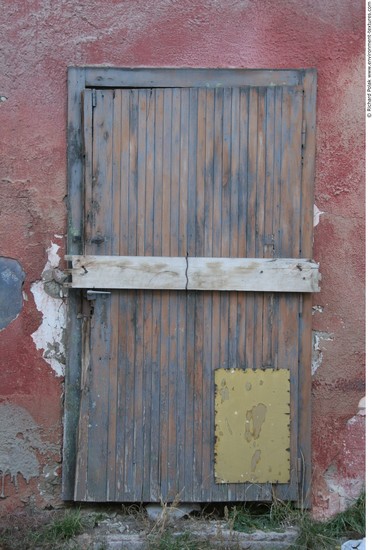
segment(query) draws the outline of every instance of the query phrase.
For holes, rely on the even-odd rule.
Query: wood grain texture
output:
[[[163,88],[174,87],[179,88],[186,87],[219,88],[227,85],[236,87],[241,86],[296,86],[302,82],[304,71],[292,70],[279,70],[253,69],[249,71],[238,69],[231,70],[227,69],[175,69],[171,68],[163,69],[139,68],[86,67],[86,87],[113,88]]]
[[[72,288],[103,289],[186,290],[209,290],[259,292],[319,292],[319,265],[314,262],[306,260],[277,258],[271,259],[258,258],[248,259],[239,258],[171,257],[161,256],[157,257],[135,256],[67,256],[72,263],[71,275],[73,281],[68,285]]]
[[[302,476],[299,480],[300,491],[298,500],[302,506],[311,507],[311,479],[312,475],[311,456],[311,386],[312,382],[311,371],[312,337],[312,302],[311,295],[303,297],[302,308],[300,319],[299,344],[299,401],[302,405],[299,410],[299,456],[302,466]],[[301,207],[301,220],[302,218],[300,241],[302,254],[312,254],[313,236],[313,215],[315,160],[316,93],[317,89],[317,75],[316,70],[310,70],[305,73],[303,88],[304,99],[303,104],[303,114],[304,128],[306,132],[302,152]]]
[[[77,444],[80,401],[80,389],[82,346],[82,320],[78,317],[81,310],[81,300],[80,291],[71,291],[69,296],[67,312],[65,388],[64,399],[63,463],[62,478],[62,499],[67,500],[73,500],[76,470]],[[82,116],[82,95],[85,85],[85,70],[81,68],[70,68],[68,72],[68,118],[67,122],[68,142],[67,167],[68,181],[68,206],[67,251],[72,254],[79,254],[83,252],[82,243],[83,218],[83,141],[81,124]]]
[[[263,295],[261,279],[266,278],[269,293],[278,277],[302,281],[316,289],[318,267],[300,257],[311,258],[311,247],[301,247],[310,241],[302,226],[302,212],[309,212],[310,193],[301,193],[302,165],[303,71],[288,71],[291,82],[275,72],[276,84],[267,88],[273,72],[262,72],[191,74],[186,71],[172,81],[172,87],[161,86],[157,71],[120,72],[88,69],[86,84],[98,85],[96,106],[92,108],[92,137],[90,149],[91,172],[86,168],[84,261],[94,258],[83,274],[73,258],[73,274],[82,280],[97,268],[100,280],[83,288],[111,288],[122,275],[121,263],[125,259],[143,267],[131,278],[131,286],[94,299],[84,363],[88,366],[89,391],[81,393],[81,411],[88,418],[82,422],[75,499],[99,501],[171,501],[178,495],[184,501],[271,500],[271,484],[216,483],[214,477],[214,371],[220,368],[289,369],[291,382],[291,482],[277,485],[281,496],[295,501],[299,496],[297,479],[298,432],[304,422],[299,415],[299,357],[308,353],[301,335],[308,330],[309,318],[302,320],[298,286],[292,294],[281,292]],[[159,260],[176,271],[182,285],[161,290],[149,272]],[[242,269],[246,274],[250,266],[258,293],[240,290]],[[137,79],[136,89],[109,89],[116,78],[127,78],[118,85],[133,85],[131,78]],[[217,75],[222,79],[237,74],[229,84],[215,88]],[[200,278],[209,279],[209,286],[200,292]],[[233,282],[230,292],[222,290]],[[178,73],[170,71],[165,79]]]

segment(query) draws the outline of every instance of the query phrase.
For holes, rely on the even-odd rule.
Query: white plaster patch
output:
[[[358,408],[358,415],[363,416],[367,415],[366,414],[366,398],[365,396],[359,401]]]
[[[329,333],[318,331],[313,331],[312,336],[312,356],[311,371],[313,376],[322,363],[323,359],[323,351],[320,345],[321,341],[333,341],[333,336]]]
[[[344,511],[359,497],[363,490],[365,485],[365,481],[363,476],[354,478],[346,477],[340,478],[336,468],[333,464],[324,472],[324,476],[329,492],[329,511],[331,515]]]
[[[319,209],[314,203],[314,206],[313,223],[314,227],[315,227],[319,224],[320,218],[321,215],[325,213],[324,212],[319,210]]]
[[[44,281],[37,281],[31,285],[31,290],[33,294],[37,309],[43,314],[43,319],[41,324],[37,330],[31,335],[35,344],[37,349],[43,350],[43,357],[51,366],[57,376],[64,376],[65,352],[64,337],[66,325],[66,306],[62,299],[54,298],[47,294],[44,289]],[[48,260],[43,271],[50,269],[54,269],[58,267],[60,261],[60,257],[58,253],[60,246],[55,243],[51,242],[51,246],[47,249],[48,255]]]

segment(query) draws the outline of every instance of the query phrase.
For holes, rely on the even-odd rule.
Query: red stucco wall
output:
[[[24,304],[21,314],[0,333],[0,432],[3,436],[3,449],[0,441],[0,462],[5,460],[12,440],[26,456],[13,480],[7,475],[0,509],[9,509],[32,502],[40,506],[58,503],[59,486],[63,380],[43,349],[36,349],[34,333],[43,321],[35,302],[51,242],[60,245],[58,252],[62,257],[66,227],[66,70],[68,65],[107,64],[121,66],[157,66],[287,68],[317,67],[318,71],[316,205],[323,213],[315,230],[315,259],[321,263],[322,292],[314,297],[314,327],[316,343],[313,384],[313,506],[316,516],[329,515],[345,506],[349,498],[358,496],[364,481],[364,418],[357,406],[364,393],[364,2],[360,0],[204,0],[89,0],[3,0],[0,27],[1,40],[0,127],[1,156],[0,187],[0,255],[18,260],[26,274]],[[56,362],[63,363],[62,355],[54,349]],[[58,260],[52,258],[49,267],[56,267]]]

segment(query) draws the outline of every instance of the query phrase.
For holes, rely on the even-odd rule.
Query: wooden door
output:
[[[71,286],[82,290],[79,416],[74,460],[73,493],[70,481],[65,483],[65,497],[80,501],[171,501],[176,498],[188,502],[270,500],[274,486],[277,496],[290,500],[304,499],[309,488],[309,386],[311,315],[310,291],[317,287],[284,284],[293,275],[306,284],[312,241],[312,179],[314,148],[314,72],[308,71],[277,72],[231,71],[174,71],[173,79],[159,71],[156,82],[143,71],[136,86],[122,87],[120,80],[100,88],[85,85],[82,94],[84,160],[82,246],[78,251],[71,246],[73,277]],[[281,416],[287,414],[288,440],[281,450],[289,471],[272,474],[273,462],[257,476],[253,472],[264,451],[255,452],[255,464],[241,483],[235,471],[219,474],[220,454],[229,453],[226,437],[216,426],[221,414],[217,396],[227,379],[217,380],[220,372],[261,375],[259,383],[279,387],[278,371],[288,380],[278,401],[285,401]],[[268,274],[268,287],[259,280],[272,266],[268,260],[279,261],[285,277]],[[256,259],[255,286],[241,284]],[[263,440],[256,445],[273,455]],[[246,453],[237,445],[233,453]]]

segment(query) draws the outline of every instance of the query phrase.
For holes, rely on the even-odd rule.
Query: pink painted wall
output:
[[[313,395],[313,506],[316,516],[327,516],[344,507],[350,498],[357,497],[364,484],[364,415],[358,405],[364,393],[364,2],[360,0],[203,0],[92,0],[88,2],[80,0],[3,0],[0,28],[1,39],[0,138],[1,147],[0,196],[0,255],[18,260],[26,274],[23,308],[19,316],[0,333],[0,436],[0,465],[12,457],[9,446],[25,455],[13,465],[13,479],[7,474],[0,509],[10,509],[32,502],[40,506],[58,504],[59,486],[63,379],[59,374],[63,366],[63,349],[57,349],[62,324],[43,329],[47,345],[38,331],[44,314],[47,323],[53,316],[53,301],[59,303],[61,314],[64,306],[59,298],[45,297],[40,280],[46,265],[49,247],[50,262],[47,267],[57,267],[58,259],[53,252],[63,256],[66,227],[66,70],[69,65],[108,64],[116,66],[290,68],[316,67],[318,71],[316,206],[323,212],[315,229],[315,259],[321,263],[322,293],[314,296],[314,358]]]

